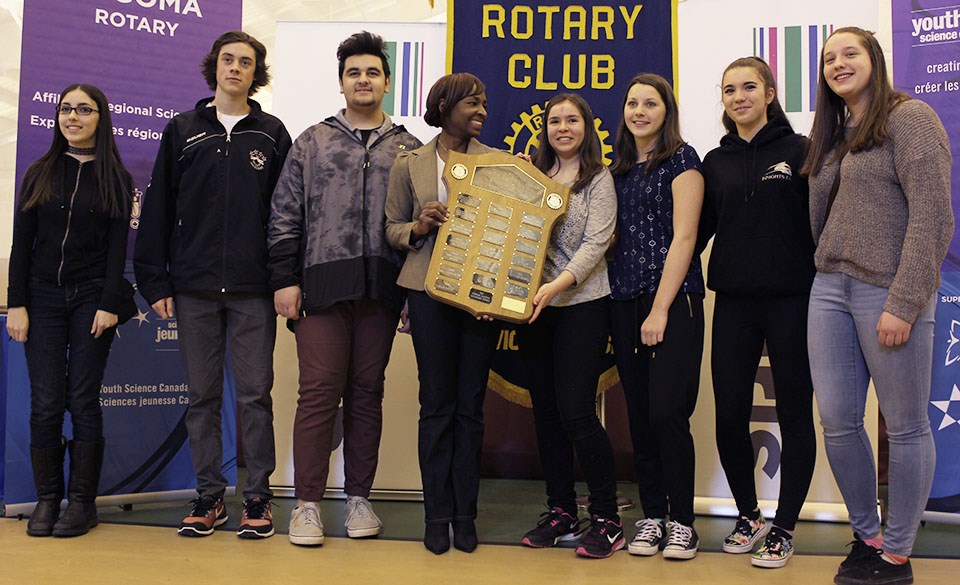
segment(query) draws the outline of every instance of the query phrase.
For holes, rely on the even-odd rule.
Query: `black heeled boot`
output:
[[[467,553],[471,553],[478,547],[478,539],[474,519],[468,519],[466,520],[454,520],[453,525],[453,544],[454,548]]]
[[[46,448],[37,448],[31,447],[31,456],[34,479],[38,500],[37,505],[30,517],[27,529],[28,536],[43,537],[52,535],[53,528],[60,515],[60,505],[64,495],[64,478],[63,473],[64,445]]]
[[[449,523],[427,523],[425,526],[425,533],[423,541],[425,547],[431,552],[438,555],[442,554],[448,551],[450,547],[450,537],[449,533],[450,527]]]
[[[89,442],[73,441],[69,442],[70,459],[70,470],[68,486],[68,506],[63,515],[53,528],[53,537],[68,537],[84,535],[98,524],[98,517],[95,503],[103,460],[104,440]]]

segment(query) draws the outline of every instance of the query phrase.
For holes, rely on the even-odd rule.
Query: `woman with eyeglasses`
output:
[[[125,298],[123,278],[132,192],[132,177],[122,163],[114,139],[107,97],[96,87],[83,83],[70,85],[60,94],[52,143],[47,152],[30,166],[23,177],[16,206],[9,274],[7,331],[16,342],[23,342],[31,385],[30,446],[38,503],[28,523],[28,536],[79,536],[98,524],[95,502],[103,458],[104,441],[99,392],[120,309]],[[68,442],[70,457],[69,487],[65,490],[63,471],[65,442],[62,436],[65,411],[70,413],[74,437]],[[69,502],[66,511],[60,517],[60,503],[66,493]]]

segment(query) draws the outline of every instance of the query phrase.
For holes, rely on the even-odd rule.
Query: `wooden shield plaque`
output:
[[[547,249],[554,224],[566,212],[570,191],[568,187],[549,178],[531,164],[518,157],[503,152],[474,155],[449,152],[443,176],[449,191],[447,205],[451,218],[439,228],[425,283],[426,292],[435,299],[463,309],[474,315],[484,315],[517,323],[527,322],[533,311],[532,300],[540,285]]]

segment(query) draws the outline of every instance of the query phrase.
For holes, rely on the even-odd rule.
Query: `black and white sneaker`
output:
[[[575,552],[579,556],[589,558],[607,558],[625,546],[625,539],[620,518],[613,519],[606,519],[594,514],[591,519],[591,525],[581,539]]]
[[[648,518],[636,522],[636,527],[639,529],[634,538],[628,546],[628,551],[631,555],[648,556],[656,555],[660,551],[660,546],[666,533],[666,529],[663,520],[659,520]]]
[[[558,542],[576,540],[580,535],[580,520],[558,507],[554,507],[541,515],[536,527],[527,532],[521,541],[523,545],[535,548],[546,548],[555,546]]]
[[[695,558],[699,548],[699,538],[693,527],[684,525],[676,521],[672,521],[667,524],[668,535],[667,543],[663,551],[663,557],[670,559],[686,560]]]

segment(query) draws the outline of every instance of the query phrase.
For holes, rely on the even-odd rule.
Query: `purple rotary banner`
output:
[[[27,167],[49,148],[56,119],[55,109],[61,89],[75,82],[89,83],[102,89],[108,98],[119,152],[135,179],[132,231],[137,229],[142,192],[146,189],[164,126],[176,113],[193,108],[198,99],[212,94],[201,75],[199,64],[221,32],[240,28],[242,0],[28,0],[24,1],[16,175],[18,186]],[[107,446],[100,495],[136,499],[128,494],[190,490],[196,486],[186,444],[185,419],[187,388],[178,353],[176,320],[160,320],[138,294],[139,315],[118,330],[101,390]],[[3,496],[8,514],[19,512],[17,504],[35,501],[29,454],[29,386],[21,344],[10,343],[4,375],[7,390]],[[232,484],[236,477],[235,399],[230,379],[225,384],[223,427],[225,471]]]
[[[892,8],[894,82],[897,89],[926,102],[938,113],[950,138],[953,161],[951,188],[955,221],[959,226],[960,200],[960,145],[960,6],[950,6],[934,0],[893,0]],[[937,451],[937,462],[933,485],[927,505],[928,512],[950,514],[955,522],[960,522],[960,343],[960,242],[955,236],[942,267],[942,283],[938,293],[932,377],[931,401],[928,408]]]

